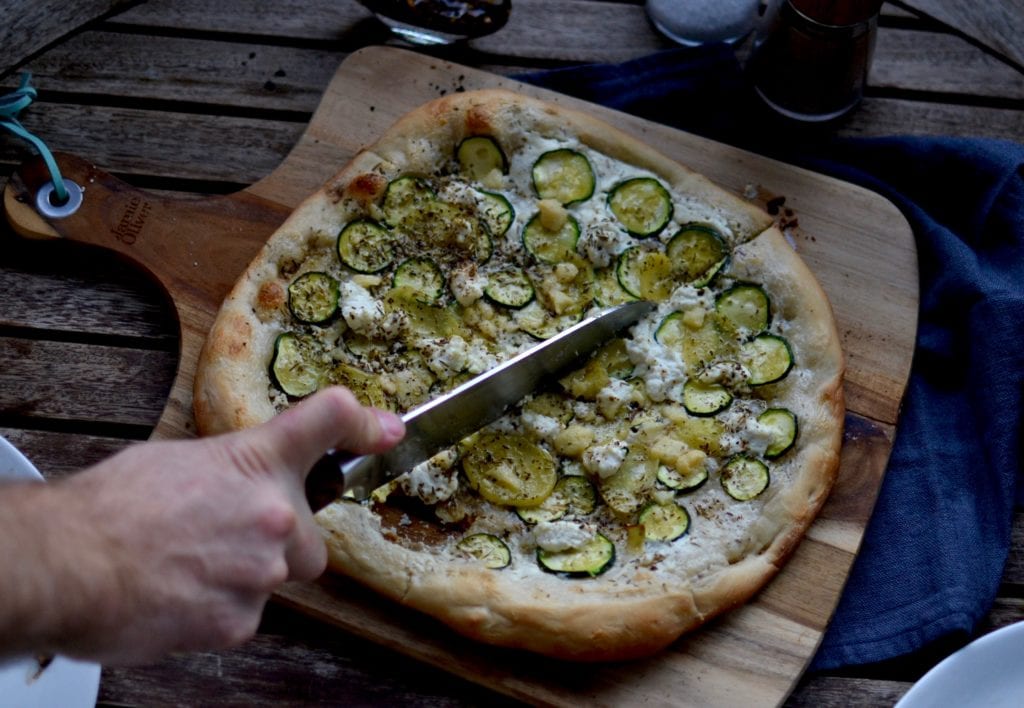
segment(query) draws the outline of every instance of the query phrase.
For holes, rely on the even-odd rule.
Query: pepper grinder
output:
[[[783,0],[771,20],[757,36],[748,66],[756,91],[767,104],[779,113],[797,120],[821,122],[840,117],[855,107],[862,99],[874,48],[878,15],[883,0]]]

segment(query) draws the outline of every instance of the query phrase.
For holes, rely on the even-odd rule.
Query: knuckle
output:
[[[292,505],[283,500],[276,500],[268,504],[259,513],[257,523],[262,534],[271,539],[283,539],[289,537],[296,529],[298,522],[296,511]]]

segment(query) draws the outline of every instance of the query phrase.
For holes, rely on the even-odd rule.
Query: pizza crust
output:
[[[773,467],[773,484],[740,534],[722,533],[722,547],[692,552],[684,561],[647,564],[622,563],[599,577],[573,581],[540,571],[535,562],[496,571],[453,558],[443,548],[454,541],[422,542],[401,537],[401,528],[387,528],[368,506],[338,501],[317,514],[328,545],[331,569],[356,578],[387,597],[438,618],[462,634],[486,642],[573,660],[614,660],[644,656],[662,649],[685,632],[746,601],[780,569],[824,503],[838,467],[843,417],[843,357],[827,298],[806,266],[764,212],[618,130],[587,115],[504,91],[492,90],[446,96],[409,113],[300,206],[267,243],[228,296],[205,344],[195,382],[195,415],[202,435],[250,427],[268,419],[276,412],[267,365],[280,324],[285,287],[299,265],[325,251],[332,254],[338,227],[358,214],[372,214],[389,180],[406,173],[430,174],[449,161],[462,138],[479,133],[493,135],[512,153],[536,136],[573,138],[606,155],[655,173],[676,194],[687,195],[732,235],[731,277],[763,282],[799,358],[795,372],[778,384],[800,421],[799,447]]]

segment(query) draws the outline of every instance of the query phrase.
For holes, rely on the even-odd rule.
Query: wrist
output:
[[[4,598],[0,612],[0,649],[7,654],[33,652],[79,654],[92,627],[101,626],[108,611],[107,604],[114,593],[107,586],[115,576],[110,570],[112,564],[95,529],[90,528],[84,510],[89,496],[80,494],[72,480],[49,484],[28,484],[0,490],[3,517],[0,521],[0,556],[5,559],[4,573],[0,573],[0,597]]]

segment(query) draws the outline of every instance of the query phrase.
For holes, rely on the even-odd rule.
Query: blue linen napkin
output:
[[[588,65],[520,76],[521,80],[785,160],[873,189],[897,205],[913,227],[919,256],[920,314],[912,371],[885,480],[861,550],[812,668],[821,670],[882,661],[916,651],[937,640],[966,639],[995,599],[1009,548],[1016,493],[1024,503],[1024,485],[1019,485],[1024,417],[1024,144],[986,139],[898,136],[873,139],[832,139],[827,127],[795,126],[774,119],[754,96],[730,48],[721,45],[690,49],[674,49],[620,64]]]

